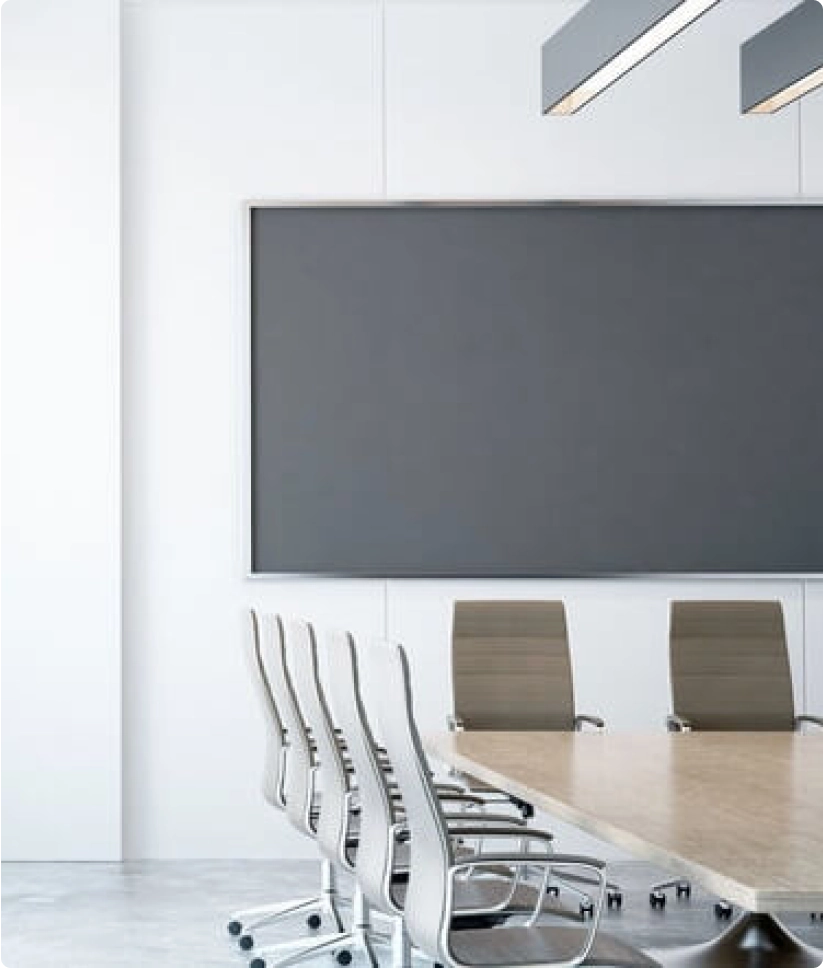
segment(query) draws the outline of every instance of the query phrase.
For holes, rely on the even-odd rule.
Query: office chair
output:
[[[665,722],[670,732],[711,731],[794,731],[808,723],[823,727],[823,718],[795,714],[791,674],[782,607],[779,601],[673,601],[670,612],[670,674],[672,697],[672,712]],[[658,909],[665,906],[667,889],[674,887],[678,898],[689,896],[691,888],[687,880],[679,878],[653,885],[649,902]],[[733,907],[720,900],[715,906],[716,916],[729,919]]]
[[[600,717],[575,713],[573,679],[564,603],[560,601],[504,601],[456,601],[454,605],[452,643],[452,670],[454,713],[448,720],[450,730],[523,731],[580,731],[587,724],[601,731],[606,725]],[[618,884],[609,883],[607,897],[608,907],[621,908],[623,896]],[[568,887],[582,898],[581,913],[591,914],[593,905],[587,894],[567,882]],[[499,795],[514,802],[528,819],[533,815],[533,806],[497,790]],[[471,791],[493,790],[474,777],[466,776],[464,780]]]
[[[527,827],[525,833],[530,845],[540,845],[540,853],[521,849],[476,854],[464,860],[456,857],[453,841],[432,784],[412,710],[410,678],[405,652],[395,644],[381,644],[364,651],[381,685],[376,704],[381,736],[394,766],[394,773],[402,794],[410,842],[410,870],[404,905],[405,924],[412,942],[429,958],[447,968],[468,968],[472,966],[553,966],[567,968],[578,965],[649,966],[655,964],[638,952],[598,931],[607,890],[602,861],[588,857],[551,853],[552,835]],[[524,924],[455,930],[455,891],[466,869],[508,867],[515,871],[525,865],[540,867],[544,875],[536,906],[538,911],[551,876],[560,869],[576,870],[594,880],[597,887],[595,909],[588,927],[563,923],[539,923],[532,917]],[[524,840],[523,829],[502,835]]]
[[[260,655],[262,669],[286,735],[286,753],[282,787],[286,814],[294,826],[305,835],[316,841],[321,799],[315,784],[316,764],[315,743],[309,734],[296,700],[285,657],[285,625],[280,617],[265,616],[261,624]],[[318,952],[333,949],[337,940],[345,933],[340,908],[345,899],[340,896],[337,884],[337,874],[334,864],[324,855],[321,864],[321,895],[309,900],[313,911],[310,926],[315,929],[328,924],[332,929],[326,933],[266,947],[266,955],[281,968],[312,957]],[[254,938],[248,933],[241,937],[248,939],[242,946],[246,951],[254,946]]]
[[[279,811],[287,811],[287,798],[304,796],[303,792],[292,783],[287,794],[285,780],[290,754],[286,731],[270,681],[264,667],[262,638],[264,633],[257,613],[253,609],[250,613],[251,635],[246,640],[245,652],[253,684],[264,715],[266,735],[263,781],[263,794],[266,802]],[[250,950],[254,943],[252,932],[290,915],[301,913],[307,914],[307,925],[313,929],[320,928],[324,914],[338,923],[333,873],[328,860],[321,861],[321,889],[318,895],[236,912],[232,914],[227,926],[228,933],[237,939],[242,950]],[[264,632],[269,636],[280,637],[280,628],[272,622]],[[283,699],[282,684],[275,682],[280,693]]]
[[[272,683],[279,682],[288,689],[282,701],[290,754],[286,775],[297,792],[293,799],[287,799],[287,813],[291,801],[297,805],[291,816],[296,826],[318,842],[326,866],[324,903],[336,929],[322,936],[291,944],[279,944],[257,948],[249,968],[266,968],[267,964],[282,967],[330,951],[340,965],[348,965],[358,952],[372,968],[378,966],[373,946],[388,940],[372,928],[367,904],[359,886],[355,883],[351,928],[345,929],[338,911],[335,873],[340,870],[353,874],[359,841],[358,830],[361,810],[346,742],[331,720],[318,674],[315,634],[307,622],[276,618],[277,639],[273,647],[264,651],[264,664]],[[450,801],[480,805],[483,800],[449,785],[438,793]],[[377,749],[375,755],[379,770],[387,771],[384,751]]]
[[[326,667],[335,670],[329,681],[329,693],[335,712],[335,718],[347,740],[357,777],[361,816],[356,872],[360,884],[373,907],[394,918],[401,926],[407,878],[407,831],[403,802],[380,768],[376,744],[365,711],[360,690],[357,653],[349,633],[330,633],[325,641]],[[531,916],[538,907],[538,913],[577,919],[577,915],[559,905],[546,890],[542,904],[537,904],[538,893],[532,885],[525,883],[522,868],[513,875],[507,867],[484,872],[489,876],[464,878],[457,884],[454,901],[455,929],[466,929],[477,925],[492,926],[516,916]],[[487,813],[443,812],[449,833],[455,840],[456,856],[467,859],[475,852],[466,845],[468,840],[515,836],[528,843],[529,831],[521,817]],[[401,931],[395,947],[394,964],[399,966],[408,964],[408,946]],[[432,781],[441,806],[448,811],[453,807],[452,799],[441,795]]]

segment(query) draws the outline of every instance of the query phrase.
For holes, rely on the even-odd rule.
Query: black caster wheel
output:
[[[721,900],[714,905],[714,913],[717,918],[723,920],[730,920],[733,910],[731,905]]]
[[[255,958],[249,963],[249,968],[266,968],[266,964],[263,958]]]
[[[351,964],[352,960],[352,956],[351,952],[347,950],[344,950],[337,953],[335,957],[338,964],[342,966],[347,966]]]
[[[306,924],[310,929],[315,930],[319,929],[322,923],[322,917],[318,914],[310,914],[306,920]]]
[[[239,936],[242,932],[242,923],[236,920],[228,923],[227,928],[228,934],[234,937]]]
[[[649,901],[652,908],[662,910],[665,908],[666,902],[666,896],[663,892],[655,891],[649,894]]]
[[[679,899],[683,898],[687,899],[691,897],[691,885],[687,882],[682,882],[676,885],[676,897]]]
[[[610,891],[607,896],[607,903],[608,909],[615,909],[619,910],[622,908],[623,898],[622,892],[618,891]]]
[[[252,935],[243,935],[239,938],[238,943],[240,949],[246,951],[251,950],[254,946],[254,941]]]
[[[588,901],[588,902],[585,901],[580,903],[580,914],[583,919],[592,917],[594,912],[594,906],[592,902]]]
[[[547,896],[555,897],[555,898],[559,897],[559,888],[554,885],[547,887],[546,892]]]

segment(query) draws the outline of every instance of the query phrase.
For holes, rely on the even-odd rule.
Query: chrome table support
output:
[[[713,941],[684,948],[654,950],[646,952],[664,968],[819,968],[823,963],[823,953],[805,944],[796,937],[773,916],[766,914],[743,913],[726,931]]]

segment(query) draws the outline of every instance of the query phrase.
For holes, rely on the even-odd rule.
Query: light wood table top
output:
[[[712,733],[625,735],[585,733],[512,733],[468,732],[430,736],[426,745],[431,755],[637,856],[671,869],[751,912],[823,911],[823,736],[782,733]]]

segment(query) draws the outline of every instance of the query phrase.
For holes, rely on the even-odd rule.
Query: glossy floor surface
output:
[[[4,864],[2,871],[2,963],[8,968],[100,968],[107,966],[167,968],[185,966],[196,968],[242,968],[249,961],[226,936],[225,923],[231,910],[313,893],[318,885],[319,865],[300,861],[278,862],[255,861],[187,862],[158,861],[120,864]],[[680,945],[711,939],[728,925],[714,918],[711,899],[697,891],[689,901],[669,902],[664,912],[650,910],[647,886],[662,873],[647,865],[629,862],[612,865],[609,872],[625,889],[624,909],[606,913],[603,928],[641,948]],[[785,920],[801,938],[818,947],[823,947],[823,922],[794,914]],[[307,929],[300,918],[261,933],[260,941],[276,941],[301,936]],[[329,954],[316,959],[315,965],[331,968],[335,965]]]

